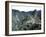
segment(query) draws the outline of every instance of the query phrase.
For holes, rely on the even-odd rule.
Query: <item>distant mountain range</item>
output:
[[[19,17],[22,16],[29,16],[34,15],[32,16],[36,15],[40,17],[41,17],[41,10],[36,10],[36,9],[32,11],[24,12],[26,11],[21,11],[13,9],[12,10],[12,15],[15,15],[13,16],[18,15]]]
[[[13,9],[12,8],[12,13],[16,15],[16,14],[20,13],[18,14],[27,15],[32,15],[37,13],[37,14],[41,15],[41,10],[36,10],[25,12],[26,11],[21,11]]]

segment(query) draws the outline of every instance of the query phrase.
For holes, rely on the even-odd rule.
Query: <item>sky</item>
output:
[[[41,10],[43,8],[36,6],[12,6],[12,9],[16,9],[16,10],[28,12],[28,11],[32,11],[36,9],[37,10]]]

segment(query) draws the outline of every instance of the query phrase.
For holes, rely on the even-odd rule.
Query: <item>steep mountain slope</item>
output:
[[[37,30],[41,29],[41,10],[35,10],[26,12],[24,11],[14,10],[13,8],[12,13],[12,29],[13,31],[22,30]]]

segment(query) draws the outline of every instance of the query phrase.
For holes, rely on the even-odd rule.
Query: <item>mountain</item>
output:
[[[18,30],[37,30],[41,29],[41,10],[36,10],[36,9],[32,11],[24,12],[26,11],[21,11],[13,9],[12,10],[12,29],[13,31]]]

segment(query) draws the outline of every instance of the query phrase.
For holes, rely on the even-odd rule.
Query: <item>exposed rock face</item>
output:
[[[41,10],[38,10],[37,12],[37,10],[25,12],[24,11],[14,10],[13,8],[12,13],[12,29],[13,31],[22,30],[37,30],[41,29]]]

